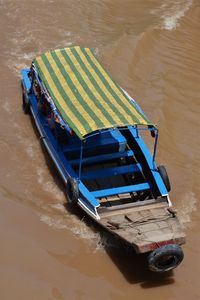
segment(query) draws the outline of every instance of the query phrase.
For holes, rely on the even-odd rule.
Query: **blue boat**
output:
[[[178,266],[183,259],[183,252],[180,246],[185,243],[185,237],[176,213],[172,208],[172,204],[169,197],[170,183],[166,170],[164,166],[157,166],[155,161],[158,138],[158,129],[147,117],[136,102],[116,83],[112,79],[98,61],[90,48],[75,47],[52,50],[42,54],[34,59],[30,68],[21,70],[22,78],[23,106],[24,113],[31,113],[42,140],[50,156],[54,162],[65,184],[67,199],[72,205],[77,205],[94,220],[114,235],[134,248],[137,253],[149,253],[148,258],[149,270],[156,272],[165,272],[173,269]],[[151,153],[141,136],[148,134],[153,141],[153,153]]]

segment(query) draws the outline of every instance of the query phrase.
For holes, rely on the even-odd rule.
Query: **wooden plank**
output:
[[[119,198],[122,199],[126,199],[131,198],[131,197],[130,193],[126,193],[122,194],[118,194]]]
[[[104,197],[100,199],[100,203],[106,203],[108,201],[106,197]]]
[[[144,201],[146,202],[149,201],[150,203],[151,204],[144,205],[140,205],[134,206],[135,203],[134,203],[130,205],[122,205],[122,207],[121,209],[107,208],[99,208],[98,211],[102,219],[105,218],[116,215],[124,214],[128,214],[134,212],[152,209],[161,207],[167,209],[169,206],[167,202],[157,202],[156,204],[155,200],[153,203],[150,202],[151,200]]]

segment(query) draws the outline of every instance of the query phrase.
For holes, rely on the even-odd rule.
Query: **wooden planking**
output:
[[[166,210],[169,206],[167,202],[157,202],[154,200],[152,204],[151,200],[146,200],[143,206],[142,203],[139,203],[136,207],[135,204],[137,203],[133,203],[130,205],[126,205],[120,209],[105,208],[101,209],[100,207],[98,211],[101,216],[102,219],[105,218],[112,216],[123,214],[127,214],[137,211],[135,212],[139,211],[142,212],[143,210],[159,208],[166,208]],[[148,203],[149,201],[149,205]]]

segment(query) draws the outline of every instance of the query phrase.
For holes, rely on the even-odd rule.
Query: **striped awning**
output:
[[[82,140],[87,135],[95,131],[107,128],[123,127],[129,125],[153,125],[135,104],[128,97],[120,87],[112,80],[108,74],[96,59],[91,49],[78,47],[64,48],[47,52],[36,58],[33,62],[41,79],[57,109],[60,113],[63,119]]]

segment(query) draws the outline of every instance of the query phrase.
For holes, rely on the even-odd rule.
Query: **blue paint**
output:
[[[121,175],[124,174],[128,174],[136,172],[140,172],[139,164],[131,164],[133,165],[129,165],[114,167],[98,169],[93,171],[82,172],[82,180],[93,180],[99,178],[104,178]]]
[[[44,143],[51,157],[54,161],[65,183],[66,183],[68,178],[71,177],[78,178],[78,174],[74,170],[66,158],[55,137],[48,125],[48,124],[43,115],[38,112],[37,100],[34,94],[29,94],[29,99],[31,106],[32,113],[41,136]],[[80,182],[79,187],[80,195],[88,199],[83,200],[88,203],[88,208],[92,206],[92,213],[94,213],[94,208],[99,206],[99,203],[84,185],[84,184]],[[28,77],[28,70],[22,71],[23,79],[23,83],[25,88],[30,89],[31,85],[30,81]]]
[[[28,76],[29,69],[21,70],[22,78],[22,84],[24,88],[26,96],[29,101],[32,114],[42,139],[62,178],[66,185],[69,177],[78,179],[79,194],[80,196],[78,200],[79,205],[93,216],[98,219],[99,217],[96,209],[100,204],[97,198],[141,191],[148,190],[154,191],[154,186],[158,190],[160,195],[168,195],[167,191],[163,181],[157,169],[154,161],[156,152],[154,147],[154,153],[153,158],[144,142],[140,136],[138,127],[129,126],[126,128],[105,129],[100,132],[89,135],[83,142],[75,135],[72,136],[69,134],[70,130],[65,123],[66,140],[59,142],[56,136],[59,132],[50,128],[47,119],[43,114],[39,112],[38,107],[37,99],[33,92],[32,86]],[[128,174],[140,173],[143,178],[145,167],[151,175],[152,181],[148,180],[142,179],[140,183],[112,188],[90,191],[81,180],[93,180]],[[81,170],[86,165],[99,164],[121,159],[122,157],[125,164],[112,167],[106,167],[89,171]],[[52,102],[54,112],[58,114]],[[157,144],[157,137],[156,135],[155,148]],[[133,142],[134,146],[132,148],[130,142]],[[127,144],[127,135],[129,138]],[[140,152],[140,158],[138,155]]]
[[[103,162],[115,160],[120,158],[133,157],[134,155],[133,151],[131,150],[126,150],[128,151],[112,153],[100,155],[98,155],[82,158],[82,165],[86,165],[95,164],[93,163],[99,162],[97,163]],[[69,161],[71,165],[78,165],[80,160],[79,158],[77,159],[73,159]]]
[[[92,205],[95,207],[98,207],[100,205],[98,201],[97,201],[92,193],[88,190],[84,184],[80,181],[79,185],[79,189],[81,194],[85,199],[87,201]]]
[[[154,181],[160,193],[160,195],[167,195],[168,193],[165,186],[163,181],[156,167],[156,165],[153,161],[152,157],[146,145],[142,139],[137,133],[137,131],[134,127],[130,126],[129,125],[129,130],[142,152],[145,159],[147,165]]]
[[[150,189],[150,185],[147,183],[143,183],[141,184],[134,185],[128,186],[124,186],[115,188],[100,190],[95,191],[91,192],[93,196],[99,198],[103,197],[112,196],[117,194],[121,194],[135,192],[146,190]]]

